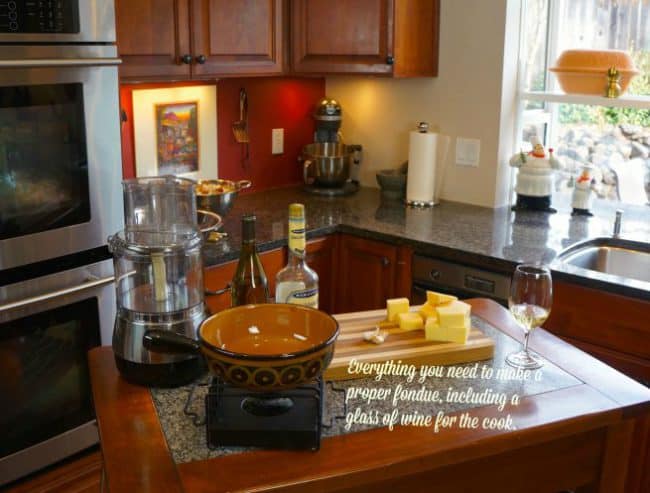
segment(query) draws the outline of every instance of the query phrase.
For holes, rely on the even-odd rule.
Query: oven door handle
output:
[[[0,60],[0,68],[26,68],[49,67],[64,67],[87,66],[109,66],[118,65],[122,63],[121,59],[117,58],[61,58],[59,59],[26,59]]]
[[[100,279],[94,278],[77,286],[75,286],[51,292],[41,295],[23,299],[13,302],[1,305],[0,306],[0,313],[25,307],[37,303],[45,302],[68,295],[110,284],[114,281],[114,276],[108,276],[110,277],[98,278]]]

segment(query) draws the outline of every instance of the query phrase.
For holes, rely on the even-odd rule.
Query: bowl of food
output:
[[[633,60],[627,52],[619,50],[599,50],[573,49],[562,52],[558,58],[554,67],[548,70],[554,72],[563,91],[568,94],[605,95],[608,82],[608,70],[613,67],[617,70],[620,75],[619,85],[621,89],[620,94],[624,93],[633,77],[640,72],[635,68]]]
[[[253,183],[249,180],[234,181],[221,179],[213,180],[199,180],[195,186],[197,209],[213,212],[223,217],[227,214],[232,207],[235,199],[241,190],[249,188]]]
[[[149,351],[179,354],[189,354],[202,353],[212,374],[233,385],[255,391],[268,392],[292,388],[314,379],[321,375],[331,362],[334,351],[334,344],[339,332],[338,322],[326,313],[312,308],[289,304],[259,304],[239,306],[224,310],[206,319],[199,328],[197,341],[167,330],[151,330],[146,332],[143,338],[143,344]]]

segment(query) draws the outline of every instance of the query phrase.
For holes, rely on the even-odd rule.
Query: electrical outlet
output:
[[[276,155],[284,152],[284,128],[279,128],[277,129],[272,129],[272,154]]]
[[[458,137],[456,141],[456,165],[478,167],[480,158],[480,139],[473,139]]]

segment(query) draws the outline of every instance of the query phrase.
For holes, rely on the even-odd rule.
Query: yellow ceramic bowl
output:
[[[565,50],[557,59],[555,67],[550,68],[550,72],[554,72],[563,91],[568,94],[604,95],[606,91],[608,81],[607,72],[609,68],[615,67],[621,75],[620,81],[621,95],[625,92],[630,82],[639,72],[635,67],[633,61],[627,52],[618,50],[576,50]]]

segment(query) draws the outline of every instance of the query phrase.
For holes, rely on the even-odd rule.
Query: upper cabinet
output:
[[[285,68],[285,55],[291,55],[291,72],[296,75],[371,74],[398,77],[437,76],[438,56],[439,0],[136,0],[115,0],[118,50],[123,63],[120,69],[121,78],[128,81],[185,80],[230,76],[275,75],[282,74]]]
[[[280,74],[283,69],[283,15],[282,0],[193,0],[193,16],[192,35],[195,59],[194,74],[199,77],[215,75],[243,75]]]
[[[437,76],[438,61],[439,0],[292,0],[290,4],[290,20],[292,71],[297,74],[350,74],[357,73],[402,77]]]
[[[116,0],[117,40],[119,54],[123,61],[120,71],[122,79],[141,80],[170,80],[235,75],[281,74],[283,69],[283,0],[194,0]]]

